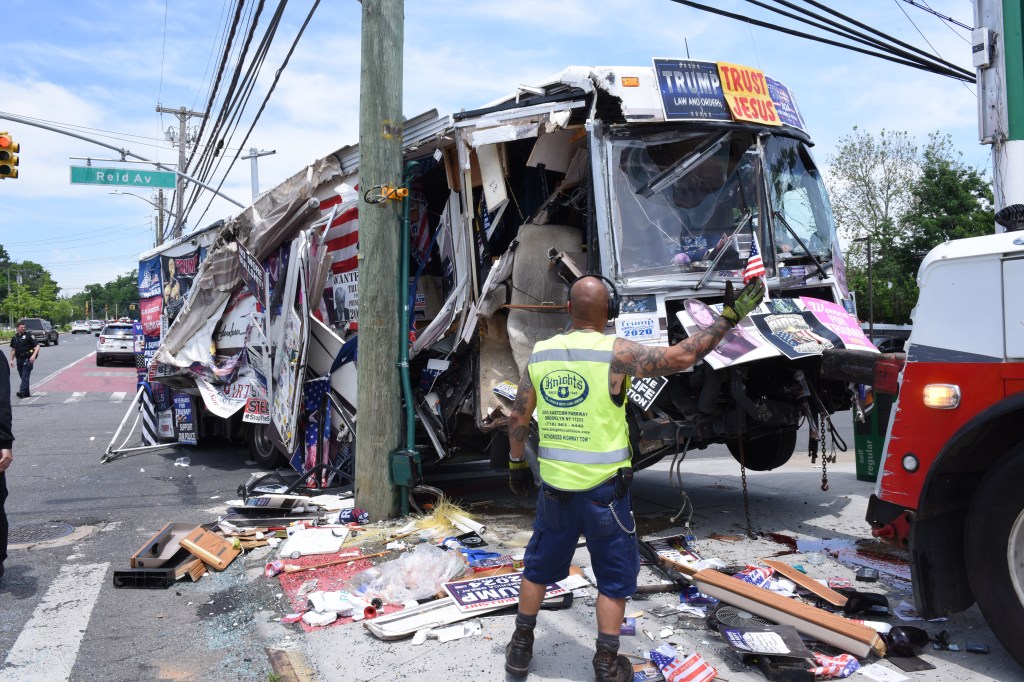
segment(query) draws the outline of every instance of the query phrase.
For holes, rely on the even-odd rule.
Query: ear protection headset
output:
[[[571,300],[572,289],[578,282],[585,278],[595,278],[603,281],[610,290],[608,299],[607,316],[608,320],[613,320],[619,316],[620,310],[620,298],[617,288],[612,280],[598,274],[584,274],[575,280],[569,288],[568,296]]]

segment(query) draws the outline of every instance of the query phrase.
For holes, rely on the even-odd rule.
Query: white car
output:
[[[99,336],[104,324],[101,320],[90,320],[89,323],[90,329],[95,335]]]
[[[77,320],[72,323],[71,330],[71,334],[84,333],[88,334],[92,331],[91,327],[88,321],[84,320]]]
[[[133,325],[122,323],[109,323],[100,332],[96,347],[96,366],[104,366],[109,360],[118,359],[130,361],[134,361],[134,348]]]

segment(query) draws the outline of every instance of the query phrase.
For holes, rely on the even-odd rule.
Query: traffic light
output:
[[[18,174],[17,166],[19,165],[19,159],[16,153],[20,150],[20,145],[14,141],[8,132],[0,132],[0,179],[17,178]]]

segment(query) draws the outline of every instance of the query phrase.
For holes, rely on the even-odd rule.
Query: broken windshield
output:
[[[787,262],[811,262],[807,252],[820,262],[831,260],[834,232],[834,222],[824,183],[805,145],[797,140],[780,137],[769,137],[765,144],[770,193],[775,218],[773,232],[774,247],[778,259]]]
[[[729,134],[677,131],[616,136],[611,140],[613,226],[615,245],[621,274],[628,276],[703,273],[713,266],[717,272],[742,270],[750,251],[751,229],[758,225],[757,146],[754,134],[735,131]]]

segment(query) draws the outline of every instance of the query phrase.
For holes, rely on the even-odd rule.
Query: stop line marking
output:
[[[123,401],[128,393],[125,392],[113,392],[110,397],[110,401],[119,403]]]
[[[71,396],[67,398],[62,402],[66,403],[71,403],[76,402],[86,395],[86,392],[73,392]]]
[[[41,600],[12,647],[0,672],[0,682],[56,682],[69,680],[94,607],[110,566],[109,562],[97,564],[66,564]]]

